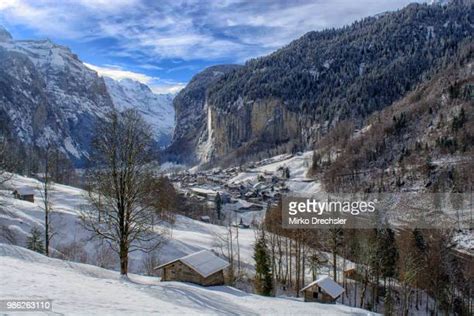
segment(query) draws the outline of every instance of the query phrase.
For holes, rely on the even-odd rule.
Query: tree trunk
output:
[[[50,240],[49,235],[49,211],[47,207],[45,210],[45,255],[48,256],[49,256],[49,244]]]
[[[295,277],[296,293],[296,297],[299,297],[300,283],[300,263],[301,265],[300,258],[300,248],[298,240],[296,240],[295,243]]]
[[[120,271],[121,275],[125,275],[125,277],[128,273],[128,251],[124,246],[123,249],[121,244],[120,255]]]
[[[291,239],[290,240],[289,253],[288,260],[289,258],[288,271],[288,283],[290,287],[294,285],[293,284],[292,278],[293,278],[291,269],[292,261],[292,255],[293,247],[292,243],[293,243]]]
[[[49,156],[49,148],[46,153],[44,178],[43,191],[44,196],[43,197],[44,201],[45,221],[45,255],[49,257],[49,252],[50,234],[49,229],[50,231],[49,220],[49,194],[48,196],[49,190],[49,163],[50,165]]]

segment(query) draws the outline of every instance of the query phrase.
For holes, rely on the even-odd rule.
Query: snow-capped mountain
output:
[[[49,146],[58,149],[70,158],[77,165],[83,164],[89,155],[90,143],[96,122],[115,106],[119,109],[137,107],[156,132],[156,140],[161,146],[170,141],[174,125],[174,111],[171,105],[172,95],[155,95],[146,85],[130,80],[114,81],[110,79],[105,80],[93,70],[88,68],[69,48],[55,44],[49,40],[14,40],[8,32],[0,26],[0,121],[3,132],[7,132],[11,138],[28,147],[45,148]]]
[[[147,85],[131,79],[123,79],[119,81],[106,77],[104,79],[109,93],[115,106],[119,110],[123,110],[133,108],[137,109],[143,116],[146,121],[153,127],[155,138],[159,145],[163,147],[169,144],[173,135],[175,123],[175,112],[173,106],[173,102],[174,94],[154,94]]]
[[[108,93],[103,79],[98,76],[96,72],[87,68],[69,48],[55,44],[48,40],[34,41],[25,40],[19,41],[13,40],[7,31],[0,28],[0,118],[13,138],[29,147],[34,146],[44,148],[51,146],[58,148],[73,160],[78,163],[87,158],[90,139],[95,122],[114,106]]]

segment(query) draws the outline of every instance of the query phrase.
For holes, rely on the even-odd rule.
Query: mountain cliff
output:
[[[173,159],[182,162],[193,163],[199,160],[204,160],[208,151],[205,147],[208,141],[207,128],[207,117],[206,92],[209,87],[226,74],[233,72],[241,67],[237,65],[220,65],[210,67],[194,76],[185,88],[177,94],[173,102],[176,113],[176,127],[171,145],[167,150],[167,155]]]
[[[127,79],[118,82],[108,78],[102,78],[95,71],[88,68],[69,48],[58,45],[48,40],[14,40],[6,30],[0,27],[0,114],[1,130],[7,133],[16,143],[33,150],[51,148],[58,149],[77,166],[82,166],[89,156],[90,143],[95,126],[107,112],[115,108],[119,110],[137,108],[154,129],[157,143],[162,146],[167,145],[171,139],[174,126],[174,110],[171,106],[173,95],[155,95],[146,85]]]
[[[248,61],[244,66],[222,76],[207,88],[207,99],[199,103],[206,105],[198,115],[207,117],[206,131],[199,133],[210,137],[197,139],[197,133],[193,140],[197,143],[194,149],[205,148],[207,152],[199,157],[201,161],[239,162],[242,158],[249,159],[258,155],[268,155],[310,148],[340,120],[351,119],[360,127],[364,119],[373,112],[380,110],[398,100],[422,82],[428,79],[441,67],[451,61],[460,43],[466,40],[472,40],[474,11],[472,3],[456,1],[447,5],[412,4],[401,10],[362,20],[343,28],[308,33],[285,47],[268,56]],[[178,123],[177,134],[182,131]],[[177,116],[182,111],[177,107]]]
[[[48,40],[38,41],[18,41],[12,40],[7,31],[2,29],[0,39],[0,117],[14,139],[27,146],[43,148],[50,146],[58,148],[76,162],[83,161],[88,155],[89,144],[95,121],[103,116],[105,112],[114,107],[103,80],[96,72],[88,69],[68,48],[55,44]]]
[[[132,79],[123,79],[118,81],[105,77],[105,84],[115,106],[120,111],[133,108],[138,110],[144,118],[146,122],[150,124],[153,129],[156,141],[160,147],[166,147],[171,141],[175,124],[175,113],[172,102],[175,94],[154,94],[148,86]]]

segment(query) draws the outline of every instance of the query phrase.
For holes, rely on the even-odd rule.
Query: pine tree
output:
[[[270,261],[270,257],[268,253],[264,231],[262,230],[258,238],[254,247],[254,259],[256,263],[256,267],[255,286],[257,293],[266,296],[272,295],[273,288],[272,277],[271,265]]]
[[[221,220],[222,201],[221,197],[218,191],[215,197],[215,206],[218,220]]]
[[[381,271],[384,278],[390,278],[395,277],[396,271],[396,266],[399,255],[395,240],[395,235],[394,231],[390,228],[384,228],[379,235],[379,254],[382,258],[382,262]]]
[[[37,227],[33,227],[30,232],[31,234],[32,235],[27,238],[27,248],[33,251],[35,251],[39,253],[44,254],[44,243],[41,237],[42,233],[41,232]]]

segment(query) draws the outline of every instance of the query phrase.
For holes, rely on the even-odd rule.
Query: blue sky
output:
[[[178,91],[198,72],[211,65],[226,63],[241,63],[250,58],[265,55],[285,45],[309,31],[345,25],[363,17],[401,8],[414,0],[206,0],[158,0],[0,0],[0,24],[6,27],[15,39],[41,39],[48,38],[60,44],[68,46],[88,65],[100,73],[117,79],[130,78],[146,83],[157,93]]]

